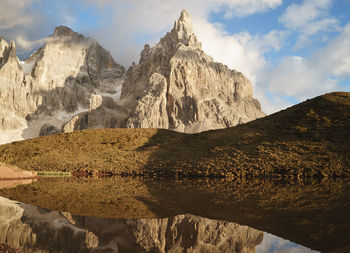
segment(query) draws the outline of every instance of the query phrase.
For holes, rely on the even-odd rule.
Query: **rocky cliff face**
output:
[[[216,62],[202,51],[201,46],[194,33],[188,12],[183,11],[180,18],[175,22],[173,29],[162,38],[159,43],[152,47],[147,44],[142,52],[139,64],[131,66],[126,74],[124,68],[116,63],[108,52],[92,39],[86,38],[66,27],[57,27],[44,46],[32,54],[30,58],[22,62],[18,60],[14,42],[8,44],[4,39],[0,39],[0,144],[16,140],[51,134],[62,131],[67,132],[91,128],[111,128],[116,127],[139,128],[163,128],[183,132],[194,133],[212,129],[224,128],[247,122],[263,116],[259,102],[253,98],[252,85],[241,73]]]
[[[127,77],[123,87],[120,103],[126,106],[130,114],[125,123],[124,127],[159,128],[166,128],[182,132],[193,133],[213,129],[228,127],[247,122],[263,116],[259,102],[253,98],[252,86],[248,80],[240,73],[234,70],[230,70],[227,66],[216,62],[202,51],[201,46],[194,34],[190,18],[187,12],[183,11],[180,18],[175,23],[173,29],[152,48],[146,45],[141,54],[140,64],[130,67],[127,73]]]
[[[221,252],[254,253],[256,246],[263,241],[263,232],[230,222],[211,220],[191,215],[180,215],[175,217],[162,219],[111,219],[76,216],[69,213],[48,210],[6,199],[0,197],[0,242],[22,250],[26,252],[204,252]]]
[[[49,37],[47,43],[41,48],[32,54],[30,58],[24,61],[18,61],[14,41],[9,44],[4,40],[0,39],[0,130],[1,134],[0,143],[21,139],[31,138],[53,132],[46,129],[61,131],[62,125],[76,115],[84,111],[88,112],[92,95],[99,95],[112,99],[119,99],[121,86],[125,70],[115,62],[109,53],[105,50],[94,40],[86,38],[66,27],[60,26],[55,29],[54,34]]]

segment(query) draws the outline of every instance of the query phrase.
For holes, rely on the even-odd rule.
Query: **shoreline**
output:
[[[29,179],[36,178],[37,176],[37,172],[21,170],[21,169],[14,167],[1,163],[0,166],[0,180],[12,180],[17,179],[15,180],[24,179]]]

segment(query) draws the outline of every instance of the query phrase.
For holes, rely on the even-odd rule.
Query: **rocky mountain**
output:
[[[254,253],[256,246],[263,241],[263,232],[231,222],[212,220],[191,215],[181,215],[170,218],[158,219],[113,219],[77,216],[66,212],[53,211],[10,200],[0,197],[0,243],[9,245],[14,248],[20,249],[24,252],[160,252],[221,252]]]
[[[168,33],[154,46],[145,45],[138,65],[133,64],[128,70],[123,85],[120,101],[117,102],[116,127],[137,128],[160,128],[169,129],[181,132],[194,133],[212,129],[224,128],[247,122],[264,116],[259,103],[253,96],[252,85],[240,72],[235,71],[220,63],[214,62],[212,58],[203,52],[194,32],[189,14],[184,10],[179,18],[175,23],[173,29]],[[106,113],[100,113],[109,108],[103,106],[98,108],[99,113],[93,111],[71,121],[69,129],[82,129],[81,123],[87,123],[87,128],[96,128],[95,122],[104,122]]]
[[[47,43],[35,52],[26,61],[19,61],[16,55],[15,42],[8,43],[2,38],[0,42],[0,143],[21,139],[25,139],[53,133],[60,132],[63,124],[81,112],[88,111],[94,97],[103,96],[112,100],[119,99],[121,86],[125,70],[113,60],[112,56],[95,41],[79,34],[64,26],[56,27],[53,34],[47,39]]]
[[[224,128],[247,122],[263,116],[259,102],[253,98],[252,85],[242,74],[222,64],[214,62],[212,58],[204,53],[193,31],[190,16],[186,11],[182,11],[181,16],[175,23],[173,29],[162,38],[159,43],[152,47],[146,45],[141,54],[140,64],[130,67],[127,73],[127,78],[123,86],[121,97],[121,103],[127,105],[131,115],[126,119],[125,127],[158,128],[165,128],[188,133],[194,133],[212,129]]]
[[[19,61],[16,55],[15,42],[7,43],[4,39],[0,39],[0,143],[3,143],[61,132],[70,132],[82,129],[111,128],[161,128],[190,133],[194,133],[212,129],[225,128],[256,119],[264,116],[258,101],[253,98],[252,85],[241,73],[230,69],[226,66],[216,62],[202,51],[201,46],[194,33],[190,17],[184,10],[172,29],[153,47],[146,45],[142,52],[139,64],[131,66],[126,73],[123,67],[117,64],[109,53],[95,41],[79,34],[64,26],[57,27],[44,46],[35,52],[26,61]]]

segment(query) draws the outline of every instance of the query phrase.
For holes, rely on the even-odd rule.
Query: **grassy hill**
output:
[[[210,131],[192,135],[157,129],[115,129],[89,130],[66,134],[61,134],[12,143],[0,146],[0,162],[27,170],[42,171],[79,171],[103,172],[115,174],[151,176],[239,177],[282,177],[286,178],[331,177],[350,176],[350,93],[338,92],[320,96],[264,118],[249,123],[226,129]]]

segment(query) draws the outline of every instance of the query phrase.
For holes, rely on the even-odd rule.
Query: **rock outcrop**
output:
[[[56,127],[49,124],[44,124],[41,128],[39,134],[39,136],[45,136],[53,134],[59,133],[59,131]]]
[[[115,100],[119,98],[125,70],[113,60],[112,56],[95,41],[79,34],[64,26],[56,27],[53,34],[47,39],[47,43],[35,52],[26,61],[19,61],[16,55],[15,42],[8,44],[4,39],[0,39],[0,131],[2,137],[17,131],[21,134],[11,140],[31,138],[38,136],[48,131],[39,131],[48,124],[61,131],[62,125],[83,111],[88,111],[90,106],[90,98],[94,95],[100,95],[109,99]],[[0,144],[7,141],[0,137]]]
[[[263,232],[231,222],[212,220],[191,215],[181,215],[170,218],[158,219],[112,219],[76,216],[69,213],[49,210],[13,201],[0,197],[0,243],[29,252],[160,252],[221,252],[254,253],[256,246],[263,241]]]
[[[134,128],[138,127],[145,128],[166,128],[182,132],[193,133],[208,130],[228,127],[247,122],[263,116],[259,102],[253,98],[252,85],[242,74],[234,70],[230,70],[227,66],[216,62],[202,51],[201,46],[194,34],[190,18],[187,12],[183,11],[180,18],[176,21],[172,30],[161,39],[159,43],[152,47],[146,45],[141,54],[140,63],[127,71],[127,77],[123,87],[120,103],[126,107],[131,115],[127,118],[124,126]]]

